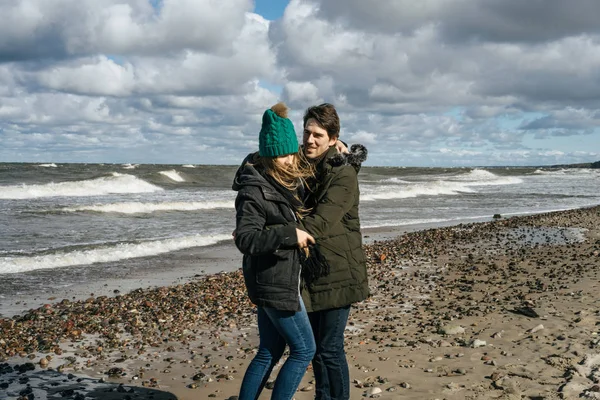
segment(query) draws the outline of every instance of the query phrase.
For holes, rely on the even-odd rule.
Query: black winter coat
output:
[[[235,203],[236,211],[236,225],[235,244],[243,254],[243,273],[247,290],[251,301],[258,306],[269,307],[284,311],[300,311],[299,293],[300,273],[299,251],[297,245],[296,218],[290,204],[285,197],[274,188],[259,172],[253,165],[247,163],[249,156],[237,171],[232,188],[238,192]]]

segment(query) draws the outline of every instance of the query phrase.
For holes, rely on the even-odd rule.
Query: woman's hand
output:
[[[335,144],[335,146],[338,152],[342,154],[347,154],[349,153],[348,148],[342,141],[338,140],[337,140]]]
[[[308,247],[309,244],[315,244],[315,239],[308,233],[304,231],[297,228],[296,227],[296,231],[298,240],[298,245],[301,249],[302,248]]]

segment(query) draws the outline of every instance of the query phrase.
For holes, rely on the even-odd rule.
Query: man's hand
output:
[[[315,244],[315,239],[311,235],[304,231],[297,228],[296,227],[296,231],[298,239],[298,245],[300,248],[304,248],[308,247],[309,244]]]

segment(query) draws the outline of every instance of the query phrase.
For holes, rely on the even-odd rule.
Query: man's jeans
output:
[[[265,307],[258,307],[258,324],[260,340],[259,350],[247,369],[241,386],[239,400],[254,400],[258,398],[268,379],[272,370],[283,354],[286,344],[290,347],[290,355],[279,372],[272,392],[271,399],[284,400],[292,399],[315,353],[315,343],[311,327],[304,304],[300,297],[301,311],[297,312],[281,311]]]
[[[349,379],[349,371],[344,348],[344,333],[350,310],[350,306],[308,313],[312,327],[317,347],[316,353],[312,363],[316,382],[316,400],[345,400],[349,399],[350,384]]]

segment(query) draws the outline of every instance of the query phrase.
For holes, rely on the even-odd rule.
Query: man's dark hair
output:
[[[310,107],[305,112],[303,119],[303,126],[306,127],[307,121],[312,118],[316,120],[319,125],[326,130],[330,139],[336,139],[339,137],[340,129],[340,122],[339,117],[335,108],[332,104],[324,103],[319,105]]]

